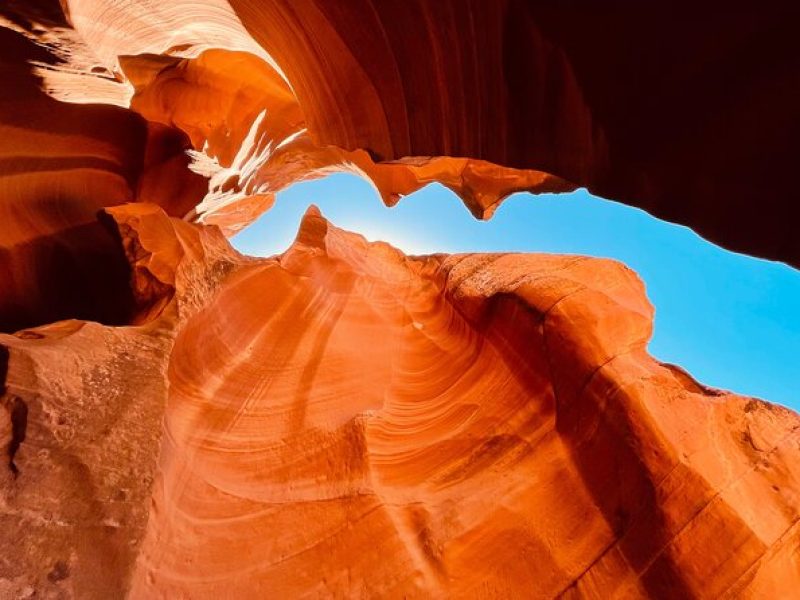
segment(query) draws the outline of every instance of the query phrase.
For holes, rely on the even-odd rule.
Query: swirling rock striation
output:
[[[0,301],[0,331],[8,332],[71,317],[116,324],[127,323],[135,310],[128,286],[127,264],[112,233],[96,219],[100,209],[145,197],[165,207],[171,215],[184,216],[205,194],[205,179],[189,170],[188,140],[182,131],[147,121],[128,109],[103,103],[79,104],[58,101],[42,91],[41,78],[36,69],[52,72],[71,69],[70,59],[87,67],[86,49],[67,36],[67,23],[53,22],[50,16],[37,16],[37,20],[0,27],[0,72],[4,83],[0,90],[0,277],[4,285]],[[90,82],[109,79],[87,75],[80,79],[91,90]],[[13,3],[0,11],[16,17]]]
[[[190,318],[175,341],[169,368],[170,391],[154,506],[133,582],[133,597],[173,596],[496,597],[727,597],[761,596],[800,576],[794,551],[800,539],[797,493],[800,470],[800,417],[786,409],[702,387],[679,369],[659,363],[646,354],[653,312],[634,273],[615,262],[580,257],[508,255],[406,257],[390,246],[338,230],[312,209],[306,216],[295,244],[281,257],[250,263],[232,273],[209,304]]]
[[[28,539],[1,567],[6,592],[60,593],[84,598],[129,593],[131,597],[466,597],[761,597],[778,594],[800,576],[795,550],[800,540],[800,417],[785,408],[703,387],[678,368],[657,362],[645,352],[653,315],[640,281],[629,269],[612,261],[570,256],[505,254],[407,257],[391,246],[336,229],[312,208],[290,250],[270,260],[236,255],[215,228],[186,224],[153,205],[135,204],[110,210],[134,273],[133,290],[152,307],[142,325],[119,328],[73,321],[1,337],[8,367],[3,403],[10,460],[4,487],[5,539]],[[25,406],[24,440],[20,441],[19,406]],[[156,451],[163,409],[164,435]]]
[[[297,181],[347,169],[371,179],[387,205],[434,180],[456,191],[474,215],[485,219],[513,191],[564,191],[580,185],[673,219],[731,247],[800,265],[790,217],[798,71],[791,20],[779,11],[680,14],[660,6],[553,9],[520,0],[484,1],[150,0],[9,0],[0,10],[0,332],[0,587],[0,597],[108,598],[429,597],[779,598],[800,583],[800,417],[789,410],[707,387],[647,354],[653,311],[635,274],[616,262],[582,257],[508,254],[411,257],[336,228],[311,209],[289,251],[267,260],[240,256],[224,239],[272,206],[276,192]]]

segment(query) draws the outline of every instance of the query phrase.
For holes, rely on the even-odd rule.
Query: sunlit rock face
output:
[[[565,191],[580,185],[679,221],[732,248],[799,264],[791,207],[798,72],[791,18],[765,10],[759,15],[676,15],[655,8],[555,10],[520,1],[301,2],[233,0],[38,0],[5,2],[0,11],[0,404],[0,598],[451,597],[783,597],[800,583],[800,416],[767,403],[703,387],[677,367],[658,363],[645,352],[654,313],[635,274],[616,262],[582,257],[507,254],[412,257],[340,230],[311,209],[292,247],[276,258],[256,259],[237,254],[225,239],[270,208],[278,191],[297,181],[349,169],[372,180],[387,205],[434,180],[456,191],[474,216],[486,219],[512,191]]]
[[[267,597],[390,597],[717,596],[767,593],[771,585],[797,578],[797,486],[800,475],[800,418],[786,409],[703,388],[678,369],[658,363],[645,353],[653,315],[637,276],[616,262],[578,257],[519,255],[464,255],[409,258],[389,246],[338,230],[312,210],[306,216],[296,243],[280,257],[243,264],[228,276],[212,300],[188,320],[176,339],[169,365],[170,390],[154,505],[132,586],[133,597]]]
[[[653,314],[637,276],[618,262],[583,257],[509,254],[408,257],[391,247],[337,229],[311,209],[291,249],[272,260],[238,256],[214,228],[186,224],[145,203],[109,210],[134,272],[133,288],[140,303],[151,307],[140,325],[120,328],[73,321],[2,337],[8,368],[4,401],[9,466],[4,485],[4,544],[18,543],[14,557],[3,562],[3,589],[12,596],[30,590],[82,597],[298,597],[551,597],[561,594],[578,597],[763,597],[777,594],[797,578],[800,417],[786,409],[700,386],[678,368],[656,362],[646,352]]]

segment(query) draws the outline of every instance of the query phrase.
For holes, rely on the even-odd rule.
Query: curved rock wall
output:
[[[0,331],[8,332],[71,317],[89,319],[117,325],[129,321],[132,309],[128,284],[128,266],[113,235],[97,221],[97,213],[104,207],[144,198],[162,205],[172,214],[183,215],[200,201],[206,189],[205,179],[188,170],[188,141],[181,131],[148,121],[128,109],[102,104],[77,104],[58,101],[41,91],[41,79],[33,68],[43,64],[48,69],[67,68],[56,41],[45,35],[42,23],[0,27],[0,71],[5,82],[0,91],[0,272],[4,288],[0,300]],[[98,78],[86,75],[87,82]]]
[[[49,95],[72,103],[105,102],[127,107],[142,70],[130,66],[152,60],[173,64],[168,73],[150,70],[159,83],[132,105],[147,115],[192,111],[195,118],[171,123],[185,129],[200,154],[198,128],[210,135],[206,158],[219,158],[217,167],[229,170],[210,186],[199,212],[231,230],[271,206],[271,194],[294,181],[336,169],[356,169],[375,180],[388,203],[431,180],[442,180],[463,196],[474,214],[488,217],[501,198],[517,190],[558,191],[584,185],[596,194],[644,208],[659,217],[690,226],[703,236],[732,249],[798,265],[800,257],[792,226],[794,141],[800,122],[794,109],[800,88],[800,53],[792,33],[793,13],[778,6],[759,11],[694,9],[691,16],[667,5],[597,7],[591,2],[558,9],[520,0],[375,2],[210,0],[163,3],[110,0],[68,0],[61,9],[41,0],[37,3],[12,3],[4,10],[12,24],[56,48],[65,64],[36,69]],[[415,169],[389,176],[379,174],[381,162],[431,165],[432,157],[440,160],[419,179]],[[464,174],[468,159],[493,166],[475,187]],[[275,80],[256,103],[252,93],[266,77]],[[287,130],[285,109],[291,95],[297,100]],[[243,101],[235,117],[221,107],[232,103]],[[192,176],[175,168],[162,181]],[[25,64],[26,55],[14,52],[14,64]],[[194,169],[209,175],[210,164]]]
[[[399,597],[761,597],[778,593],[798,577],[800,417],[786,409],[701,386],[675,366],[660,364],[646,354],[653,312],[634,273],[615,262],[590,258],[507,254],[406,257],[393,248],[334,228],[312,209],[306,216],[294,246],[273,260],[236,256],[216,230],[172,220],[154,205],[131,205],[110,210],[133,266],[138,297],[159,300],[145,325],[121,328],[71,321],[0,338],[9,353],[4,405],[10,462],[4,486],[5,541],[28,540],[2,567],[4,589],[11,595],[33,591],[95,598],[129,593],[131,597]]]
[[[646,353],[653,313],[637,276],[617,262],[579,257],[500,254],[414,257],[337,229],[311,209],[293,246],[281,256],[258,260],[237,254],[224,239],[273,206],[275,193],[296,181],[350,169],[372,180],[388,205],[433,180],[456,190],[475,217],[488,218],[506,195],[520,190],[565,191],[580,185],[685,224],[729,247],[800,265],[791,216],[798,73],[791,19],[777,10],[679,13],[665,6],[548,8],[523,0],[293,1],[8,0],[0,11],[0,347],[0,596],[69,598],[456,597],[782,597],[800,581],[800,418],[789,410],[700,385],[678,367],[658,363]]]
[[[800,573],[776,557],[789,557],[800,538],[795,492],[800,474],[800,419],[790,411],[699,386],[678,369],[657,363],[645,353],[653,315],[636,275],[615,262],[577,257],[513,255],[472,255],[407,258],[394,249],[338,230],[312,210],[306,217],[295,245],[279,258],[251,263],[231,275],[211,302],[191,318],[176,339],[169,367],[170,393],[155,503],[133,584],[133,596],[361,597],[690,597],[759,595],[775,581],[795,579]],[[722,536],[728,543],[711,551]]]
[[[252,36],[276,59],[293,85],[316,141],[349,149],[365,148],[381,159],[443,155],[469,157],[510,167],[541,170],[588,189],[599,195],[644,208],[656,216],[690,226],[705,237],[728,248],[798,265],[800,256],[791,216],[797,197],[793,164],[800,119],[795,108],[800,94],[800,48],[793,30],[797,10],[781,3],[759,10],[693,6],[689,12],[667,3],[617,3],[573,2],[567,7],[523,0],[462,0],[390,2],[371,0],[340,2],[231,0],[231,5]]]

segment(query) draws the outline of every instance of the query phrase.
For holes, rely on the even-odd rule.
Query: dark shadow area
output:
[[[44,48],[16,32],[0,28],[0,75],[5,83],[0,90],[0,127],[8,128],[0,141],[0,150],[5,149],[0,182],[0,281],[4,282],[0,302],[0,331],[11,332],[69,318],[92,320],[107,324],[128,323],[135,307],[129,285],[130,269],[119,241],[109,229],[96,220],[97,209],[104,203],[117,204],[131,197],[115,197],[98,182],[98,176],[105,173],[122,181],[114,190],[134,189],[142,167],[147,131],[145,120],[117,107],[93,105],[74,105],[58,102],[41,91],[39,79],[32,73],[31,61],[54,65],[59,61]],[[126,141],[118,156],[97,153],[97,148],[119,146],[119,139]],[[29,22],[17,12],[13,19],[21,26],[30,27]],[[15,4],[5,6],[2,13],[12,19]],[[53,6],[45,17],[54,20],[58,12]],[[64,142],[72,136],[76,141],[72,146]]]
[[[34,63],[57,66],[61,61],[48,48],[15,31],[0,27],[0,129],[0,283],[0,332],[10,332],[71,318],[116,325],[130,324],[136,315],[136,303],[130,284],[131,271],[114,223],[98,222],[98,210],[139,199],[160,204],[170,216],[183,216],[201,199],[207,188],[206,179],[188,170],[188,136],[173,127],[149,122],[132,110],[103,104],[74,104],[58,101],[41,90],[42,83],[34,71]],[[0,8],[0,14],[36,36],[40,26],[69,26],[58,2],[10,2]]]
[[[33,21],[52,26],[65,27],[69,25],[67,16],[61,2],[57,0],[8,0],[4,0],[0,9],[0,14],[22,28],[29,30],[33,28]]]
[[[10,438],[6,447],[8,467],[15,478],[19,472],[14,460],[15,455],[21,444],[25,440],[27,428],[28,410],[27,404],[19,397],[6,394],[7,389],[5,383],[8,370],[9,350],[4,346],[0,346],[0,410],[5,411],[8,419],[11,427]]]
[[[800,266],[800,244],[796,243],[796,141],[800,135],[800,46],[796,32],[796,9],[784,2],[759,10],[722,10],[713,6],[692,6],[691,11],[668,3],[594,2],[583,0],[561,3],[510,0],[503,2],[454,0],[391,2],[362,1],[305,3],[229,1],[249,33],[273,56],[291,82],[318,143],[367,149],[376,157],[388,160],[408,156],[466,156],[513,168],[543,170],[599,195],[645,209],[654,216],[688,226],[707,239],[736,251]]]
[[[28,408],[26,403],[20,398],[16,396],[12,396],[3,400],[9,413],[12,427],[12,434],[8,449],[8,455],[9,467],[14,476],[19,475],[19,470],[14,461],[15,455],[21,444],[25,441],[27,428],[28,414]]]
[[[695,7],[689,12],[670,4],[574,2],[571,11],[559,5],[520,1],[547,38],[560,48],[574,72],[594,121],[607,136],[609,168],[598,173],[588,187],[599,195],[637,205],[661,219],[688,225],[705,238],[733,250],[800,266],[800,246],[796,242],[794,211],[798,197],[796,179],[796,141],[800,132],[797,104],[800,99],[800,46],[796,32],[796,9],[782,2],[760,11]]]
[[[121,325],[130,323],[135,313],[136,303],[130,285],[130,269],[117,234],[96,220],[35,239],[11,250],[0,248],[0,280],[11,283],[0,298],[0,331],[11,332],[69,318],[97,321],[109,325]]]

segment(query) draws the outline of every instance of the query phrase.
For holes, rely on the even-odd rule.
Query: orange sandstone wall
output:
[[[757,597],[800,577],[794,550],[800,540],[796,491],[800,474],[800,419],[796,414],[758,401],[703,388],[677,368],[658,363],[645,353],[653,314],[635,274],[616,262],[576,257],[517,255],[469,255],[408,258],[389,246],[338,230],[312,210],[306,217],[295,245],[277,259],[256,261],[230,275],[210,304],[190,318],[176,340],[169,366],[170,391],[154,506],[133,582],[133,596],[244,597],[557,597]]]
[[[176,157],[150,192],[183,182],[156,203],[174,202],[182,216],[196,206],[198,220],[218,223],[231,232],[271,205],[273,193],[293,181],[340,169],[353,169],[372,177],[389,203],[427,182],[440,179],[460,193],[474,214],[487,217],[502,197],[517,190],[562,191],[578,186],[682,224],[728,248],[798,265],[800,256],[793,229],[795,139],[800,132],[800,119],[795,108],[800,86],[800,52],[793,31],[795,11],[776,5],[764,9],[720,11],[694,6],[690,14],[665,4],[599,6],[589,1],[556,8],[524,0],[297,1],[191,0],[122,2],[118,0],[9,2],[0,15],[12,25],[6,32],[37,40],[36,51],[55,53],[59,59],[30,57],[16,47],[5,55],[18,68],[34,70],[48,96],[63,103],[114,104],[184,129],[198,153],[218,161],[217,170],[204,160],[188,172]],[[203,193],[192,173],[221,174]],[[398,168],[397,164],[430,165],[424,173]],[[480,165],[481,177],[475,181],[468,160]]]
[[[129,321],[133,308],[127,283],[128,269],[115,236],[99,223],[96,215],[102,208],[143,198],[163,205],[170,214],[182,216],[203,198],[206,180],[188,170],[188,141],[181,131],[150,122],[128,109],[102,103],[80,104],[58,101],[45,93],[35,69],[49,71],[64,66],[56,40],[46,34],[48,26],[55,30],[66,25],[46,19],[42,22],[0,27],[0,173],[0,277],[3,287],[0,297],[0,331],[9,332],[74,316],[117,325]]]
[[[275,58],[293,85],[316,141],[349,149],[366,148],[382,160],[411,156],[464,156],[519,169],[536,169],[588,188],[596,194],[644,208],[656,216],[690,226],[705,237],[731,249],[800,265],[800,251],[792,217],[798,196],[794,173],[795,140],[800,133],[797,99],[800,95],[800,48],[794,30],[798,11],[785,2],[763,8],[722,10],[712,6],[677,7],[670,3],[545,3],[528,0],[351,0],[343,3],[324,0],[230,0],[230,4],[253,37]]]
[[[348,169],[373,180],[388,206],[428,182],[440,181],[458,193],[474,216],[485,219],[513,191],[565,191],[580,185],[682,223],[731,248],[800,264],[792,217],[798,74],[793,20],[778,10],[679,13],[665,6],[547,8],[523,0],[406,1],[8,0],[0,10],[0,439],[0,598],[434,597],[783,597],[800,582],[800,416],[765,402],[703,387],[678,367],[660,364],[646,353],[653,315],[639,279],[619,263],[582,257],[495,254],[415,257],[337,229],[312,209],[292,247],[281,256],[259,260],[236,254],[225,238],[271,207],[276,192],[299,180]]]
[[[4,544],[18,543],[0,569],[6,594],[51,593],[83,598],[127,594],[131,597],[438,597],[761,597],[779,595],[800,578],[797,559],[800,461],[800,416],[765,402],[705,388],[675,366],[660,364],[645,352],[653,315],[637,276],[619,263],[591,258],[504,254],[406,257],[394,248],[337,229],[311,209],[293,246],[279,258],[251,259],[235,254],[216,230],[170,219],[158,207],[141,204],[110,210],[135,274],[132,289],[154,307],[142,325],[120,328],[70,321],[0,338],[8,353],[4,411],[9,467],[4,486]],[[20,440],[20,406],[25,410],[24,438]]]

